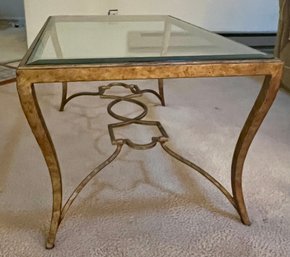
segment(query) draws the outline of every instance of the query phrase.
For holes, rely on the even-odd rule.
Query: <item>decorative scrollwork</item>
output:
[[[101,86],[96,94],[103,98],[114,100],[107,106],[107,110],[110,115],[121,122],[110,124],[108,124],[108,129],[112,145],[116,145],[116,149],[112,155],[88,174],[73,192],[62,209],[61,220],[63,219],[69,208],[78,195],[91,179],[114,160],[119,154],[122,148],[125,144],[131,148],[138,150],[145,150],[153,148],[158,143],[161,145],[165,152],[177,160],[183,163],[189,167],[195,170],[207,179],[221,191],[233,206],[237,209],[236,204],[231,194],[213,177],[207,172],[195,164],[175,152],[166,145],[169,139],[168,135],[159,121],[154,121],[140,120],[148,114],[148,108],[144,103],[134,98],[141,97],[143,93],[152,93],[158,97],[163,105],[162,97],[156,92],[150,89],[140,90],[137,85],[121,83],[111,83],[106,86]],[[116,138],[114,132],[115,128],[123,127],[132,125],[135,124],[149,126],[155,126],[159,129],[160,135],[152,137],[150,142],[145,144],[138,144],[133,142],[128,138]],[[143,109],[142,113],[135,117],[131,118],[119,115],[112,111],[113,106],[123,101],[138,105]],[[124,96],[105,94],[106,91],[116,86],[125,88],[131,92],[128,95]]]

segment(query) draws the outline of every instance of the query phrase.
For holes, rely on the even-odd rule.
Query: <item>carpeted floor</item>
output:
[[[250,227],[241,224],[237,213],[220,192],[202,177],[171,158],[158,146],[151,150],[139,151],[125,147],[118,159],[100,173],[81,194],[62,223],[57,236],[56,247],[50,251],[44,248],[49,223],[51,203],[50,179],[42,156],[23,115],[16,93],[15,83],[0,88],[0,257],[91,256],[144,256],[149,257],[174,256],[205,256],[232,257],[289,256],[290,248],[290,96],[284,92],[280,92],[275,103],[254,141],[248,155],[244,170],[244,182],[245,198],[252,223]],[[147,94],[142,99],[151,107],[147,119],[160,120],[170,137],[170,147],[209,171],[230,190],[230,169],[232,153],[241,127],[260,88],[261,80],[250,78],[225,78],[221,79],[190,79],[165,81],[166,107],[161,107],[156,98]],[[115,121],[106,112],[106,106],[110,101],[92,97],[80,97],[69,103],[63,113],[57,111],[60,100],[60,85],[37,85],[40,105],[55,144],[63,174],[64,194],[65,199],[84,176],[113,152],[106,125]],[[129,130],[133,138],[141,136],[143,142],[147,142],[154,131],[134,127]],[[121,103],[115,110],[119,113],[135,114],[141,112]],[[156,81],[139,81],[140,88],[156,87]],[[98,83],[80,85],[89,90]],[[72,84],[70,90],[76,92],[77,88]],[[123,129],[119,135],[129,134]]]
[[[12,68],[3,66],[0,65],[0,85],[5,83],[6,84],[5,82],[16,78],[16,70]]]
[[[7,63],[13,61],[22,59],[27,50],[26,36],[25,29],[24,27],[15,28],[13,27],[5,26],[5,23],[1,28],[1,22],[0,25],[0,63]]]
[[[16,75],[15,74],[15,69],[12,67],[17,67],[19,63],[15,61],[22,59],[27,50],[27,45],[26,41],[25,28],[23,27],[13,27],[8,21],[4,20],[0,20],[0,86],[8,83],[15,80]]]
[[[16,68],[18,67],[19,63],[19,61],[16,61],[16,62],[1,64],[0,65],[0,86],[8,84],[16,81]]]

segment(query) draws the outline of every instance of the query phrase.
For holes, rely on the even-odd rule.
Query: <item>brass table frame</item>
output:
[[[17,88],[23,111],[42,152],[48,168],[51,179],[53,196],[52,214],[50,228],[46,245],[47,248],[53,248],[58,227],[67,209],[63,207],[62,200],[62,185],[60,168],[56,152],[51,138],[40,109],[35,92],[34,84],[39,83],[47,83],[60,82],[66,84],[67,82],[88,81],[131,80],[159,79],[159,93],[163,96],[163,83],[162,79],[171,78],[223,77],[238,76],[266,76],[263,85],[241,131],[234,150],[231,169],[231,176],[232,194],[228,198],[237,210],[243,223],[250,226],[250,222],[244,200],[242,186],[242,179],[243,167],[247,153],[252,141],[275,98],[280,86],[283,64],[280,60],[242,60],[224,61],[205,61],[138,63],[71,65],[26,65],[27,60],[34,48],[38,38],[36,38],[35,43],[31,46],[26,55],[20,64],[17,71]],[[174,152],[167,152],[174,157]],[[188,165],[193,164],[189,162]]]

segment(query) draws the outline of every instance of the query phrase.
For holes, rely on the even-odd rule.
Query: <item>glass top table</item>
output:
[[[272,58],[271,56],[195,26],[170,16],[113,16],[62,16],[50,17],[33,50],[26,63],[30,65],[51,64],[111,63],[122,62],[134,62],[139,61],[143,62],[166,61],[185,61],[217,60],[221,59],[225,60],[242,59],[263,59]]]
[[[56,16],[48,19],[21,62],[17,70],[17,88],[23,111],[45,159],[51,179],[53,195],[52,217],[46,247],[53,249],[58,228],[68,209],[81,190],[91,178],[114,159],[124,144],[134,149],[147,149],[153,147],[158,143],[172,157],[197,171],[215,185],[225,196],[237,211],[243,224],[251,225],[243,196],[242,181],[243,166],[250,146],[260,126],[275,98],[280,86],[283,63],[271,56],[225,38],[216,34],[170,16]],[[228,192],[222,185],[207,172],[190,161],[185,159],[166,146],[169,137],[159,121],[141,121],[147,111],[147,107],[134,98],[144,93],[153,93],[165,107],[163,80],[173,78],[222,77],[230,76],[264,76],[265,80],[241,131],[233,153],[231,172],[232,193]],[[96,95],[113,99],[108,106],[108,113],[121,122],[108,125],[112,144],[116,146],[116,151],[85,178],[63,205],[61,173],[55,148],[38,103],[34,85],[40,86],[45,83],[62,82],[62,100],[60,110],[63,111],[66,103],[79,95]],[[132,123],[158,126],[161,135],[145,145],[138,145],[127,139],[115,139],[113,131],[115,127],[128,125]],[[140,90],[137,85],[129,85],[123,82],[110,83],[109,85],[100,87],[97,93],[85,92],[68,96],[68,82],[144,80],[142,79],[158,79],[158,91],[146,89]],[[112,111],[112,107],[120,101],[134,103],[143,108],[143,113],[133,119],[119,116]],[[120,97],[116,96],[105,95],[106,90],[118,85],[129,91],[129,95]]]

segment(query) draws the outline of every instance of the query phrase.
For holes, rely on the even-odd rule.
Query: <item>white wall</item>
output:
[[[278,0],[185,0],[81,0],[24,0],[25,6],[28,44],[30,44],[48,16],[59,14],[101,14],[105,15],[109,9],[119,9],[119,14],[169,14],[208,29],[216,31],[272,32],[276,30],[278,18]]]
[[[0,3],[0,18],[3,19],[24,19],[24,5],[23,0],[1,0]]]
[[[52,15],[67,15],[90,14],[98,14],[98,0],[24,0],[25,13],[26,25],[27,37],[28,45],[30,45],[40,29],[48,17]]]
[[[196,0],[125,0],[111,0],[107,1],[103,0],[100,5],[102,13],[106,12],[102,9],[118,8],[120,14],[169,14],[186,20],[201,26],[212,30],[229,31],[275,31],[276,29],[278,16],[278,0]]]

